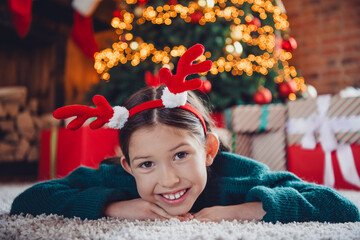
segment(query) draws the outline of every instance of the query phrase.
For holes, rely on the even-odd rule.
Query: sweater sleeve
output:
[[[278,221],[285,223],[295,221],[301,222],[308,221],[331,222],[331,223],[360,221],[359,209],[351,202],[334,190],[326,187],[302,181],[294,175],[288,172],[271,173],[270,171],[262,176],[263,182],[258,185],[251,188],[247,195],[247,201],[261,201],[266,214],[262,220],[274,223]]]
[[[13,202],[10,214],[30,214],[35,216],[42,214],[55,214],[62,215],[66,217],[79,217],[82,219],[97,219],[103,217],[103,209],[109,202],[133,199],[139,197],[136,188],[135,182],[130,175],[128,175],[119,167],[107,165],[101,165],[98,170],[82,167],[77,169],[65,178],[39,183],[28,189],[19,195]]]

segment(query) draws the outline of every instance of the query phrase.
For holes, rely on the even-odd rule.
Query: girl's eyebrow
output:
[[[171,152],[177,149],[178,148],[182,147],[183,146],[187,146],[190,144],[186,143],[183,142],[177,145],[173,148],[168,151]]]
[[[134,157],[131,161],[132,162],[137,161],[141,159],[147,159],[151,157],[149,156],[138,156]]]

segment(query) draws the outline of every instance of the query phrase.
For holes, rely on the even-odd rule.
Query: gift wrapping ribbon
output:
[[[50,145],[50,179],[55,179],[56,175],[56,171],[57,153],[57,147],[58,133],[58,129],[57,127],[53,127],[51,130]]]
[[[288,119],[287,129],[289,134],[304,134],[301,140],[301,144],[304,149],[314,149],[316,146],[315,132],[319,132],[319,141],[324,151],[325,155],[324,180],[324,185],[331,187],[334,186],[335,179],[331,157],[331,152],[335,150],[339,162],[341,173],[346,181],[356,186],[360,187],[360,178],[356,169],[354,157],[349,144],[338,144],[337,140],[334,133],[337,132],[353,132],[360,131],[360,116],[356,116],[332,118],[327,117],[327,113],[331,102],[331,95],[322,95],[317,98],[318,115],[313,115],[306,119]]]
[[[266,129],[268,124],[269,110],[269,105],[265,105],[261,106],[261,113],[260,122],[259,131],[267,130]]]

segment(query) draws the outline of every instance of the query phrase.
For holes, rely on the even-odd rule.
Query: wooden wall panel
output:
[[[41,112],[50,112],[62,101],[63,89],[61,82],[63,81],[64,71],[65,52],[64,50],[66,43],[59,38],[57,42],[43,46],[16,46],[11,43],[7,44],[1,44],[0,49],[0,86],[25,86],[28,91],[28,98],[39,98],[39,108]]]

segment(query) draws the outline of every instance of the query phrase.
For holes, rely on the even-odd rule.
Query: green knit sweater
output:
[[[305,182],[289,172],[271,172],[267,166],[241,156],[223,152],[218,154],[210,168],[207,185],[193,206],[190,212],[196,212],[206,207],[221,205],[232,205],[256,201],[261,201],[266,212],[263,221],[272,222],[312,221],[329,222],[341,222],[360,221],[359,210],[354,204],[335,191],[329,188]],[[35,215],[44,214],[56,214],[68,217],[79,217],[83,219],[96,219],[104,217],[103,210],[106,205],[111,202],[139,198],[134,178],[123,170],[121,166],[102,164],[97,170],[81,167],[77,169],[65,178],[39,183],[28,189],[17,197],[13,202],[10,214],[18,214],[22,213]]]

